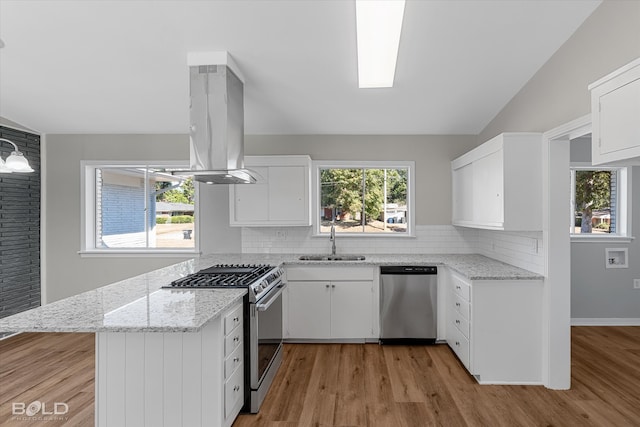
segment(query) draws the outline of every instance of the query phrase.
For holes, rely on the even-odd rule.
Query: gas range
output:
[[[213,266],[199,271],[174,281],[164,288],[177,289],[204,289],[227,288],[248,288],[250,301],[255,302],[268,293],[271,288],[277,284],[284,271],[281,268],[265,264],[218,264]]]

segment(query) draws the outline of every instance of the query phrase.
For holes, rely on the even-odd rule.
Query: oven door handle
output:
[[[282,283],[274,287],[278,290],[269,294],[269,298],[264,302],[255,305],[258,312],[262,312],[267,310],[275,301],[282,293],[285,288],[287,287],[287,283]]]

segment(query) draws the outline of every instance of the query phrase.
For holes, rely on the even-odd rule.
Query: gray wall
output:
[[[254,136],[245,137],[245,155],[297,154],[308,154],[315,160],[414,160],[416,164],[416,225],[451,225],[451,180],[450,161],[476,146],[476,137],[471,135],[445,136],[422,135],[416,136],[401,136],[379,135],[374,136],[356,135],[272,135]]]
[[[640,279],[640,240],[636,238],[630,243],[571,242],[571,317],[583,319],[596,318],[629,318],[640,319],[640,290],[633,289],[633,279]],[[640,167],[633,167],[632,171],[631,192],[631,225],[636,237],[640,228]],[[629,268],[623,269],[605,269],[605,248],[627,248],[629,257]],[[591,141],[590,137],[576,139],[571,141],[570,152],[572,162],[591,163]]]
[[[50,302],[126,278],[181,261],[184,258],[136,258],[130,257],[104,258],[82,258],[79,254],[81,239],[80,233],[81,203],[81,172],[80,161],[85,160],[175,160],[188,158],[188,137],[180,135],[47,135],[45,140],[46,150],[46,204],[44,208],[46,235],[46,241],[44,250],[45,270],[46,301]]]
[[[46,220],[46,302],[53,301],[180,261],[182,258],[136,258],[118,257],[82,258],[78,253],[80,246],[80,160],[176,160],[188,158],[188,135],[46,135],[47,187]],[[245,150],[246,155],[307,154],[314,159],[347,160],[416,160],[416,224],[450,224],[451,204],[450,161],[477,145],[475,136],[290,136],[247,136]],[[228,186],[203,186],[199,188],[201,252],[241,252],[241,229],[228,227]]]
[[[632,172],[632,186],[633,190],[632,211],[632,225],[636,239],[629,243],[615,243],[572,242],[571,247],[571,318],[629,318],[640,319],[640,290],[633,288],[633,279],[640,279],[640,240],[637,235],[640,230],[640,167],[633,167]],[[605,269],[605,248],[628,248],[629,268],[623,269]]]
[[[577,31],[551,58],[478,136],[478,141],[482,142],[502,132],[513,131],[534,131],[543,132],[590,113],[590,94],[586,86],[640,56],[640,2],[610,0],[602,3]],[[572,244],[572,318],[640,318],[640,291],[632,289],[632,277],[640,278],[640,250],[637,241],[629,245],[588,243]],[[625,270],[605,270],[604,265],[604,247],[629,247],[630,266],[638,266]],[[635,200],[633,214],[634,230],[640,230],[640,209],[636,203],[640,198],[640,174],[634,170],[633,184]],[[558,213],[560,218],[566,218],[566,212]]]
[[[590,113],[590,96],[587,86],[600,78],[635,59],[640,57],[640,1],[608,0],[602,3],[585,22],[536,74],[479,135],[479,141],[485,141],[498,134],[510,131],[522,131],[543,132]]]

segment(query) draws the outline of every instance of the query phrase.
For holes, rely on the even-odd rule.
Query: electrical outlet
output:
[[[636,289],[640,289],[640,279],[634,279],[633,282],[633,288]]]

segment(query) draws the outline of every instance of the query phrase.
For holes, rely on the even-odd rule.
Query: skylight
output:
[[[358,68],[359,88],[385,88],[393,86],[405,5],[405,0],[356,0],[357,49],[358,53]]]

